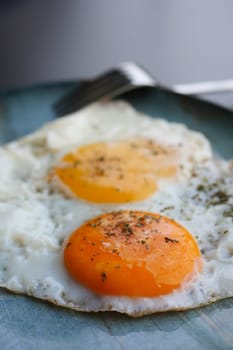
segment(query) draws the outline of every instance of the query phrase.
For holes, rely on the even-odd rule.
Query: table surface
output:
[[[106,69],[123,61],[133,60],[144,65],[156,76],[162,81],[169,84],[233,78],[233,43],[232,39],[233,25],[232,17],[233,11],[233,0],[198,0],[194,1],[180,0],[118,0],[99,0],[95,3],[91,0],[16,0],[0,0],[0,89],[3,89],[43,82],[90,77]],[[233,94],[226,94],[221,96],[212,96],[208,97],[233,109]]]

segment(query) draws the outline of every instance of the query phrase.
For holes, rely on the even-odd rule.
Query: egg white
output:
[[[136,316],[159,311],[193,308],[215,300],[233,295],[233,227],[232,223],[233,189],[232,163],[214,160],[208,140],[199,133],[189,130],[185,126],[158,119],[152,119],[136,112],[133,108],[123,102],[115,102],[106,104],[95,104],[73,115],[48,124],[35,133],[25,138],[7,145],[0,149],[0,279],[0,285],[13,291],[23,293],[53,302],[60,305],[83,311],[95,311],[114,310]],[[104,296],[96,295],[70,278],[63,265],[63,243],[71,233],[85,221],[99,214],[117,209],[131,209],[149,211],[163,214],[176,220],[189,230],[196,238],[203,255],[203,270],[196,280],[171,294],[158,298],[136,298]],[[180,171],[175,179],[160,181],[159,190],[146,200],[138,202],[118,205],[96,204],[66,196],[55,187],[49,184],[46,177],[50,169],[57,164],[64,154],[81,145],[100,141],[125,140],[134,137],[148,137],[162,145],[176,147],[180,155]]]

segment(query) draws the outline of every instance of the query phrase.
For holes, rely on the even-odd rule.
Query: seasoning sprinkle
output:
[[[170,243],[168,242],[175,243],[179,243],[179,241],[175,239],[172,239],[168,237],[165,237],[164,239],[166,243]]]
[[[101,278],[102,282],[105,282],[107,278],[107,274],[104,272],[101,273]]]

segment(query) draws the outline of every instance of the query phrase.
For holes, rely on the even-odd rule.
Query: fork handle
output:
[[[216,93],[220,93],[233,92],[233,78],[228,80],[213,81],[207,82],[201,82],[184,84],[180,84],[172,86],[172,90],[178,93],[186,95],[207,94]]]

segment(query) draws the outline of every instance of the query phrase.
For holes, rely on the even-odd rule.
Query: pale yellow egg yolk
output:
[[[127,141],[95,143],[82,146],[73,152],[65,155],[62,160],[60,165],[55,168],[53,173],[65,187],[69,189],[76,196],[89,201],[99,203],[122,203],[132,201],[142,200],[148,197],[157,190],[157,178],[172,177],[176,174],[178,166],[178,158],[175,150],[162,148],[151,140],[145,139],[137,139]]]
[[[73,278],[95,292],[104,295],[110,295],[134,297],[155,297],[167,294],[180,287],[186,282],[194,277],[202,267],[200,252],[194,239],[188,231],[173,220],[157,214],[137,211],[118,211],[101,215],[85,223],[73,233],[67,242],[64,251],[64,259],[66,268]]]

